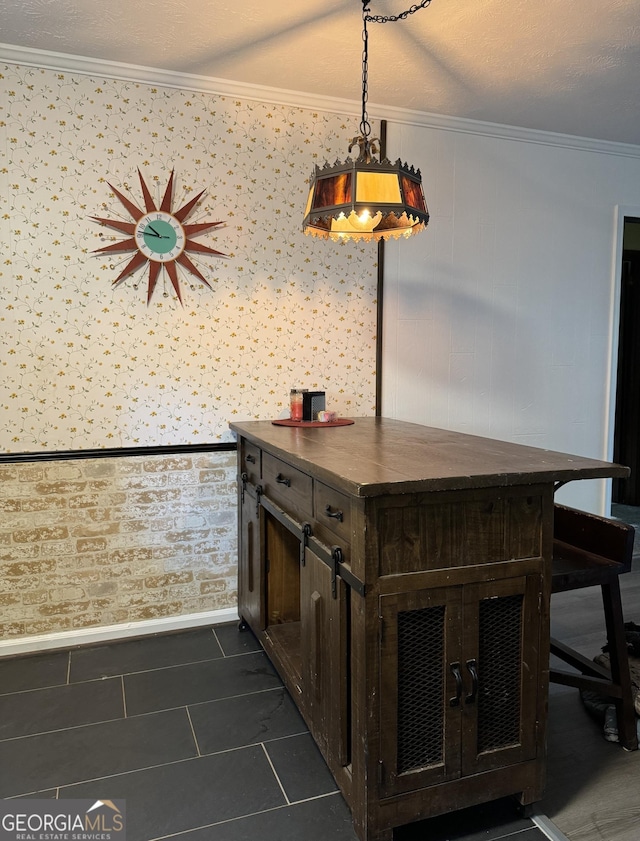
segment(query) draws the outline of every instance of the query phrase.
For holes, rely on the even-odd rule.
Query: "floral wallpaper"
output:
[[[228,420],[279,417],[286,413],[291,386],[326,390],[328,406],[343,415],[372,415],[375,396],[376,251],[371,245],[318,241],[301,234],[308,179],[314,164],[344,158],[354,128],[345,117],[215,95],[6,64],[0,66],[0,161],[2,257],[0,265],[0,451],[9,453],[231,441]],[[146,265],[116,286],[112,283],[133,254],[95,254],[96,250],[126,236],[91,220],[91,216],[132,221],[107,181],[137,205],[143,206],[138,168],[158,205],[174,169],[173,208],[180,207],[202,190],[206,191],[186,222],[221,221],[225,223],[197,236],[197,241],[226,255],[188,254],[212,288],[179,267],[182,306],[164,269],[148,306]]]

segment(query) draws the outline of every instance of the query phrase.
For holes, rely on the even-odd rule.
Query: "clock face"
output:
[[[161,211],[155,211],[144,215],[137,223],[135,230],[135,241],[140,252],[150,260],[162,263],[174,260],[181,255],[185,247],[186,239],[183,227],[172,214]]]

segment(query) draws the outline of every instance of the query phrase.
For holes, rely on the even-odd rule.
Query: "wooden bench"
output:
[[[597,693],[611,699],[616,709],[620,745],[630,750],[638,749],[636,724],[620,593],[619,576],[631,569],[635,530],[632,526],[556,504],[554,508],[554,537],[551,591],[555,593],[597,585],[601,587],[611,672],[552,637],[550,647],[551,653],[578,671],[578,673],[551,668],[549,681]]]

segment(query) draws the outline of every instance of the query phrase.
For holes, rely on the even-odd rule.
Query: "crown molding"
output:
[[[99,76],[136,83],[143,83],[189,91],[236,97],[272,104],[283,105],[353,115],[358,115],[360,107],[355,101],[319,96],[296,91],[281,89],[229,80],[113,61],[42,50],[36,50],[0,43],[0,61],[64,72],[74,72],[82,75]]]
[[[31,49],[14,45],[0,43],[0,61],[4,62],[84,75],[99,76],[120,80],[225,96],[232,96],[275,105],[293,106],[306,110],[322,111],[359,117],[361,104],[356,101],[205,76],[49,51]],[[371,117],[401,124],[490,137],[632,158],[640,158],[640,146],[493,123],[368,103],[368,110]]]
[[[640,145],[629,144],[551,132],[535,129],[481,121],[396,108],[392,106],[382,106],[376,116],[393,122],[454,132],[536,144],[631,158],[640,158]]]

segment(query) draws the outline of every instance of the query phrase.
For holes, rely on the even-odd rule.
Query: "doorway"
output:
[[[640,507],[640,217],[625,217],[623,235],[620,292],[620,310],[613,459],[632,468],[628,479],[614,479],[612,490],[613,503]]]

